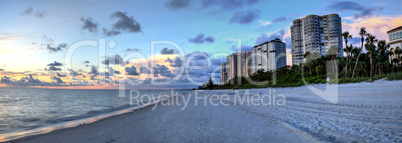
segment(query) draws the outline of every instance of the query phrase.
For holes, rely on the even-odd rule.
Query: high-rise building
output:
[[[240,77],[248,77],[250,72],[249,69],[251,68],[249,68],[251,61],[250,63],[251,56],[250,58],[251,54],[251,51],[245,51],[247,52],[243,52],[238,54],[239,56],[238,69],[237,76]]]
[[[269,70],[275,70],[284,66],[286,66],[287,62],[286,61],[286,44],[279,39],[277,37],[276,39],[269,42],[268,47],[268,54],[269,52],[268,59],[268,66]]]
[[[276,39],[253,47],[254,48],[250,51],[235,53],[228,55],[226,63],[221,64],[221,84],[225,84],[231,79],[237,77],[249,77],[258,70],[262,69],[263,71],[275,70],[281,67],[286,66],[286,44],[279,39],[277,37]]]
[[[309,15],[303,18],[293,20],[293,24],[291,27],[291,33],[292,55],[292,65],[298,65],[304,62],[304,55],[307,51],[311,53],[316,52],[320,53],[321,55],[325,55],[330,47],[334,45],[338,47],[338,56],[343,56],[343,50],[342,45],[343,43],[341,35],[342,33],[341,16],[340,18],[338,14],[331,14],[327,15],[320,16],[316,15]]]
[[[275,40],[269,41],[253,47],[252,51],[251,60],[251,66],[252,72],[255,72],[259,70],[269,71],[270,70],[275,70],[281,67],[286,66],[286,44],[279,39],[277,37]]]
[[[233,53],[232,55],[228,55],[227,58],[227,76],[228,80],[233,78],[237,76],[238,74],[238,60],[239,54],[237,53]]]
[[[221,66],[221,84],[225,84],[227,80],[227,64],[226,63],[222,63]]]

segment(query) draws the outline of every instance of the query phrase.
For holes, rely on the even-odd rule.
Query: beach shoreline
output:
[[[204,133],[187,138],[178,138],[170,134],[166,135],[158,140],[152,140],[152,134],[156,133],[161,131],[142,132],[138,129],[134,131],[130,129],[118,129],[122,127],[111,126],[115,123],[126,123],[128,127],[133,125],[128,123],[144,124],[144,120],[138,120],[146,116],[150,118],[154,118],[160,116],[165,116],[177,121],[172,129],[168,125],[161,123],[156,125],[154,121],[148,124],[152,126],[140,126],[142,130],[146,130],[149,128],[156,128],[155,125],[166,129],[163,130],[173,130],[179,126],[181,122],[186,122],[186,120],[188,112],[194,113],[200,110],[206,111],[202,108],[216,108],[212,106],[197,106],[189,105],[189,108],[185,110],[181,110],[182,107],[178,106],[163,106],[158,107],[154,110],[152,110],[152,105],[143,107],[142,109],[101,119],[94,122],[73,127],[58,129],[43,134],[28,136],[8,141],[6,142],[89,142],[111,142],[115,141],[120,142],[145,141],[180,141],[184,140],[191,141],[206,141],[212,139],[216,140],[228,141],[236,136],[229,135],[224,138],[218,139],[217,137],[227,133],[232,134],[237,130],[230,130],[231,126],[224,125],[228,123],[241,125],[241,128],[249,130],[253,128],[236,121],[238,122],[236,123],[229,121],[230,115],[239,117],[238,113],[242,116],[247,115],[246,114],[239,110],[229,107],[231,114],[227,114],[223,118],[222,114],[220,117],[219,124],[207,124],[203,123],[205,117],[201,120],[190,118],[197,121],[193,123],[199,123],[197,126],[205,129],[194,131],[192,126],[190,125],[183,127],[185,131],[202,132]],[[312,136],[306,140],[306,134],[302,132],[296,133],[294,132],[298,130],[291,130],[278,126],[277,123],[270,123],[266,121],[271,119],[257,118],[248,114],[249,118],[245,120],[259,120],[259,123],[266,127],[256,127],[260,130],[260,135],[254,136],[253,140],[261,142],[269,138],[262,139],[263,135],[269,132],[272,134],[266,135],[279,142],[286,141],[309,141],[314,140]],[[102,139],[98,138],[91,138],[91,137],[100,135],[93,132],[100,131],[105,132],[99,136],[110,134],[114,134],[110,136],[115,136],[124,135],[116,138],[106,138]],[[174,112],[174,114],[180,114],[184,118],[168,117],[172,114],[165,114],[168,112]],[[218,133],[214,132],[215,128],[220,128],[219,125],[227,126],[227,130],[220,129]],[[241,141],[239,140],[247,141],[248,138],[239,136],[239,139],[232,141]],[[129,136],[130,133],[137,134],[141,134],[134,138]],[[215,113],[214,116],[208,119],[214,120],[219,113]],[[206,136],[202,134],[211,134],[212,136]],[[293,133],[292,137],[284,137],[289,135]],[[117,135],[114,131],[121,131]],[[174,100],[173,98],[179,98],[178,96],[170,98]],[[207,132],[205,131],[212,129],[212,131]],[[205,116],[205,112],[200,116]],[[161,122],[161,120],[156,120],[156,122]],[[165,122],[174,122],[169,120]],[[183,97],[187,95],[179,95]],[[161,105],[161,102],[156,103]],[[132,123],[127,121],[132,120]],[[109,132],[106,130],[112,130]],[[85,132],[83,133],[77,133],[79,132]],[[163,134],[168,132],[162,132]]]
[[[400,124],[402,102],[402,81],[381,81],[345,84],[339,85],[339,103],[331,103],[312,93],[308,87],[267,88],[263,89],[221,90],[204,90],[200,96],[216,102],[196,105],[196,96],[190,96],[199,90],[192,91],[191,94],[186,94],[170,98],[165,104],[171,101],[190,101],[185,109],[184,104],[176,105],[161,105],[165,102],[158,102],[156,107],[153,111],[153,106],[148,106],[138,110],[110,117],[88,124],[53,131],[48,133],[20,138],[8,142],[184,142],[196,141],[239,142],[318,142],[355,141],[359,142],[388,141],[401,141],[400,127],[394,125]],[[226,94],[234,98],[237,93],[241,97],[250,97],[272,91],[285,96],[286,105],[238,105],[235,98],[225,99],[219,98]],[[314,85],[314,87],[325,91],[326,85]],[[217,105],[214,103],[222,103]]]

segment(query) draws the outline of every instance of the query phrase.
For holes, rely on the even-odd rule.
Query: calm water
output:
[[[119,93],[118,90],[82,90],[60,89],[14,89],[0,88],[0,135],[6,133],[24,131],[63,122],[76,120],[114,111],[124,109],[130,107],[129,91],[125,91],[127,96],[123,98],[119,97]],[[171,90],[149,90],[145,91],[140,91],[140,95],[149,94],[153,94],[157,96],[160,94],[167,94],[171,95]],[[181,94],[189,90],[176,90],[173,92]]]

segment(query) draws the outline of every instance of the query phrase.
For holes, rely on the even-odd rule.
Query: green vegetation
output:
[[[304,56],[306,63],[301,65],[287,66],[278,69],[274,71],[265,71],[259,70],[249,77],[236,77],[230,80],[225,85],[219,85],[215,84],[206,88],[211,89],[240,89],[255,88],[278,87],[293,87],[302,86],[308,84],[313,84],[328,83],[332,84],[347,83],[354,83],[364,81],[372,81],[385,78],[389,80],[398,80],[402,79],[402,66],[400,66],[401,56],[402,51],[397,48],[394,52],[390,50],[385,40],[379,40],[374,36],[365,31],[364,26],[360,31],[360,35],[362,40],[361,47],[355,47],[351,44],[347,46],[347,40],[353,38],[348,32],[344,32],[342,36],[345,40],[346,47],[344,51],[347,56],[345,57],[337,57],[336,54],[338,50],[338,46],[334,46],[328,49],[327,55],[324,56],[318,53],[313,53],[307,52]],[[368,52],[362,53],[364,47]]]

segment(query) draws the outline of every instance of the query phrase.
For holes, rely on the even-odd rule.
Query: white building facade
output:
[[[225,84],[231,79],[238,77],[248,77],[257,71],[260,70],[266,71],[275,70],[284,66],[286,66],[286,44],[279,39],[277,37],[276,39],[253,47],[251,51],[236,53],[229,55],[228,54],[226,63],[221,64],[221,84]]]
[[[337,14],[331,14],[329,15],[325,15],[321,16],[315,15],[309,15],[303,18],[293,20],[293,24],[291,27],[291,32],[292,54],[292,65],[299,65],[304,62],[304,55],[307,51],[311,53],[316,52],[320,53],[321,55],[325,55],[330,47],[334,45],[338,47],[338,56],[343,56],[343,43],[341,35],[342,33],[341,17]]]
[[[251,68],[251,72],[254,73],[259,70],[267,71],[274,70],[275,70],[284,66],[286,66],[286,44],[279,39],[277,37],[276,39],[269,42],[266,42],[262,44],[253,47],[251,57]]]
[[[400,26],[398,27],[388,31],[387,32],[389,40],[388,45],[390,45],[390,48],[389,48],[391,52],[396,53],[394,52],[398,49],[401,50],[402,46],[402,26]],[[397,58],[398,55],[394,54],[395,55],[390,56],[390,60],[395,59],[393,58]]]

